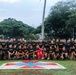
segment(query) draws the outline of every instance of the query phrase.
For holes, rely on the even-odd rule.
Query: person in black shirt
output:
[[[14,59],[15,50],[14,49],[12,45],[10,44],[8,48],[8,59]]]
[[[1,42],[3,48],[5,48],[7,43],[5,42],[7,41],[3,40]]]
[[[75,38],[74,45],[74,50],[72,54],[72,56],[75,60],[76,58],[76,40]]]
[[[62,60],[62,56],[63,48],[64,44],[62,40],[60,40],[59,47],[59,55]]]
[[[45,47],[43,49],[44,57],[45,61],[46,60],[48,56],[48,53]]]
[[[34,59],[35,54],[35,50],[31,44],[28,48],[28,53],[29,51],[28,56],[29,54],[29,59]]]
[[[1,42],[2,48],[2,53],[3,57],[1,58],[6,59],[8,58],[8,54],[7,50],[8,52],[7,47],[7,41],[6,40],[2,40]]]
[[[14,55],[14,59],[17,59],[17,41],[15,41],[13,45],[13,48],[15,52]]]
[[[17,59],[23,59],[24,55],[24,53],[22,49],[22,46],[20,44],[17,49]]]
[[[67,40],[66,45],[66,49],[68,53],[69,56],[70,54],[70,50],[71,44],[70,40]]]
[[[68,59],[68,53],[65,46],[63,46],[63,50],[61,55],[61,59],[66,60],[64,59]]]
[[[74,42],[75,52],[76,50],[76,38]]]
[[[75,47],[73,46],[71,46],[70,51],[70,57],[71,55],[70,59],[73,59],[74,57],[75,51]]]
[[[3,51],[1,43],[0,46],[0,60],[3,60],[4,54],[3,56]]]
[[[52,61],[55,56],[55,54],[54,47],[53,49],[51,45],[49,49],[48,58],[46,59],[51,59]]]
[[[50,47],[49,48],[48,59],[53,59],[55,57],[55,53],[56,45],[54,41],[51,41]]]
[[[28,54],[28,50],[26,46],[27,45],[23,45],[22,49],[23,51],[23,59],[28,59],[29,55]]]

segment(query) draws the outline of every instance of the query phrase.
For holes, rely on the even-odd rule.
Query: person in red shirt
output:
[[[38,44],[36,47],[36,51],[37,59],[44,59],[43,48],[40,48]]]

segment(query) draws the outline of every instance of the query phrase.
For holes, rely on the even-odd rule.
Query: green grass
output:
[[[76,75],[76,61],[72,60],[60,61],[56,61],[46,60],[42,60],[44,61],[55,62],[60,64],[64,66],[65,67],[67,68],[64,70],[40,70],[42,69],[38,70],[27,70],[29,69],[25,70],[0,70],[0,75]],[[10,61],[7,60],[5,61],[0,61],[0,65],[4,64],[3,63],[15,61],[13,60],[8,60]],[[18,60],[14,60],[16,61],[18,61]]]

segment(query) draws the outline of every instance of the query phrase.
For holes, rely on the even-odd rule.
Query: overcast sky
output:
[[[43,6],[44,0],[0,0],[0,21],[1,21],[8,18],[16,18],[14,19],[19,20],[25,23],[34,27],[35,27],[39,26],[42,22],[42,16]],[[51,6],[55,5],[55,3],[59,2],[57,1],[62,1],[60,0],[47,0],[46,11],[46,12],[45,16],[46,18],[49,13]]]

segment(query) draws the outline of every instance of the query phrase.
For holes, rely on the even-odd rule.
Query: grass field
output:
[[[67,68],[64,70],[40,70],[42,69],[38,70],[0,70],[0,75],[76,75],[76,61],[75,60],[71,60],[59,61],[43,60],[42,61],[55,62],[60,64],[64,66],[65,67]],[[0,65],[4,64],[2,63],[11,62],[15,60],[8,60],[10,61],[4,60],[6,61],[0,61]],[[16,59],[15,61],[17,61]]]

